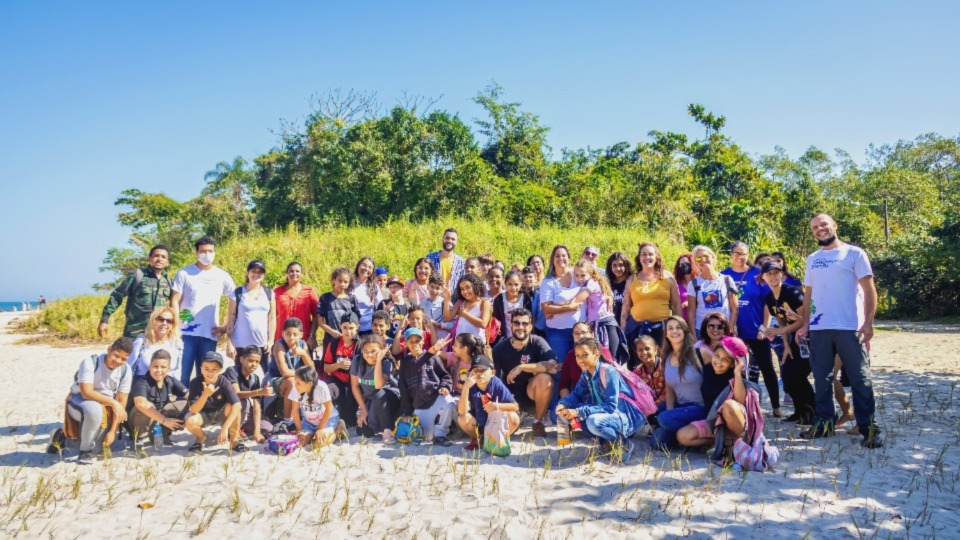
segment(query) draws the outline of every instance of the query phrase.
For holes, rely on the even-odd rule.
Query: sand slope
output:
[[[449,448],[389,446],[359,442],[280,458],[258,451],[232,456],[222,447],[208,450],[202,457],[185,457],[187,434],[175,434],[176,446],[157,455],[136,456],[115,444],[113,458],[82,469],[74,464],[75,450],[65,453],[64,460],[42,453],[63,413],[62,401],[80,359],[100,349],[13,345],[19,337],[6,331],[7,316],[0,318],[0,359],[9,380],[0,397],[0,531],[4,536],[90,538],[106,536],[128,538],[244,535],[249,537],[504,538],[783,537],[951,537],[960,529],[958,482],[960,478],[960,422],[956,405],[960,328],[925,324],[885,324],[873,342],[874,372],[881,424],[886,431],[887,447],[871,451],[860,448],[858,438],[842,435],[812,443],[792,439],[795,425],[768,421],[766,433],[781,450],[781,462],[772,473],[739,473],[711,466],[702,453],[647,454],[645,440],[626,467],[591,457],[586,444],[558,451],[553,439],[530,441],[526,428],[514,440],[514,455],[504,459],[463,451],[463,440]],[[141,502],[153,503],[152,509],[139,510]]]

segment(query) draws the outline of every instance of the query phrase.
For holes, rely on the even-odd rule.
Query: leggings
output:
[[[784,391],[792,397],[795,413],[806,423],[812,421],[815,411],[815,405],[814,390],[808,379],[811,372],[811,367],[809,359],[800,357],[799,346],[791,341],[790,345],[792,357],[781,365],[781,374],[783,381]]]
[[[772,408],[776,409],[780,408],[779,390],[778,379],[773,363],[771,344],[767,339],[760,340],[754,339],[742,339],[750,348],[751,366],[755,368],[759,368],[759,372],[755,369],[748,369],[749,376],[748,381],[755,383],[759,383],[759,373],[763,375],[764,383],[768,393]]]
[[[367,409],[367,425],[361,429],[361,434],[371,437],[383,432],[385,430],[393,427],[399,415],[399,410],[400,402],[399,397],[395,392],[382,388],[368,397],[365,401],[365,405]]]

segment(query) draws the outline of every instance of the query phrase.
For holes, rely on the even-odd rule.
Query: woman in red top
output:
[[[287,319],[292,317],[301,320],[304,329],[313,328],[313,323],[319,302],[319,296],[315,289],[301,282],[303,272],[301,264],[297,262],[290,262],[286,269],[287,283],[274,289],[274,294],[276,301],[277,320],[275,341],[282,338],[282,330]],[[311,350],[316,349],[316,341],[314,337],[310,337],[307,342]]]

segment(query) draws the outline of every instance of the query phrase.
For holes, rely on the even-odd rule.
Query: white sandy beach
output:
[[[873,343],[874,384],[878,394],[879,423],[885,430],[886,446],[878,451],[861,449],[858,438],[844,434],[810,443],[794,438],[796,425],[768,420],[766,434],[781,451],[781,462],[769,473],[723,472],[698,451],[670,455],[647,453],[646,441],[637,441],[638,451],[624,467],[589,459],[586,444],[558,451],[552,427],[549,439],[530,441],[527,428],[514,437],[514,455],[503,459],[465,451],[462,438],[451,448],[384,446],[378,442],[343,444],[280,458],[260,450],[230,456],[225,447],[209,448],[202,457],[185,457],[189,435],[180,431],[161,455],[137,456],[115,444],[113,458],[84,468],[75,465],[76,450],[65,452],[64,459],[44,453],[50,434],[63,418],[63,399],[81,358],[104,347],[60,348],[14,344],[23,337],[9,332],[6,324],[16,315],[0,313],[0,357],[7,380],[0,404],[0,535],[61,538],[228,537],[511,538],[780,537],[784,538],[955,537],[960,529],[960,420],[955,399],[960,381],[960,327],[913,323],[882,323]],[[143,511],[137,506],[144,501],[154,506]]]

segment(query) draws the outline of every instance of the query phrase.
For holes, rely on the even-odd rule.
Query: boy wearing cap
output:
[[[388,338],[395,339],[397,331],[402,323],[409,310],[409,306],[403,295],[403,290],[404,282],[397,276],[392,276],[386,283],[386,287],[389,291],[389,296],[380,302],[377,306],[376,311],[384,310],[391,315],[390,327],[387,332]]]
[[[463,386],[462,396],[457,405],[458,413],[458,423],[462,430],[472,438],[465,450],[472,451],[479,448],[479,434],[487,424],[490,411],[508,411],[508,428],[511,435],[520,426],[519,406],[510,390],[495,374],[495,367],[492,359],[482,354],[473,360],[469,374]]]
[[[428,351],[423,350],[423,332],[418,328],[409,328],[404,333],[404,340],[408,351],[401,361],[398,377],[398,385],[400,393],[400,409],[402,418],[408,422],[413,415],[417,416],[424,433],[424,442],[446,447],[452,444],[446,437],[453,419],[456,414],[457,400],[451,395],[452,379],[444,367],[444,362],[437,353],[442,350],[449,340],[441,340]]]
[[[356,342],[359,329],[359,320],[354,312],[349,312],[342,315],[339,321],[340,336],[327,344],[323,354],[322,377],[328,388],[334,405],[348,428],[355,427],[359,408],[352,391],[350,379],[350,371],[353,360],[357,353]]]
[[[196,442],[188,450],[192,453],[202,453],[206,436],[203,430],[204,425],[221,424],[221,429],[216,444],[221,445],[229,441],[234,452],[243,452],[247,449],[242,443],[238,443],[240,414],[241,410],[240,401],[230,381],[222,375],[224,361],[221,355],[213,350],[205,354],[200,365],[200,375],[191,381],[189,389],[188,412],[185,418],[185,429],[196,437]]]
[[[387,269],[383,267],[377,267],[374,271],[374,282],[377,288],[381,295],[385,295],[388,281],[389,279],[389,273]]]

